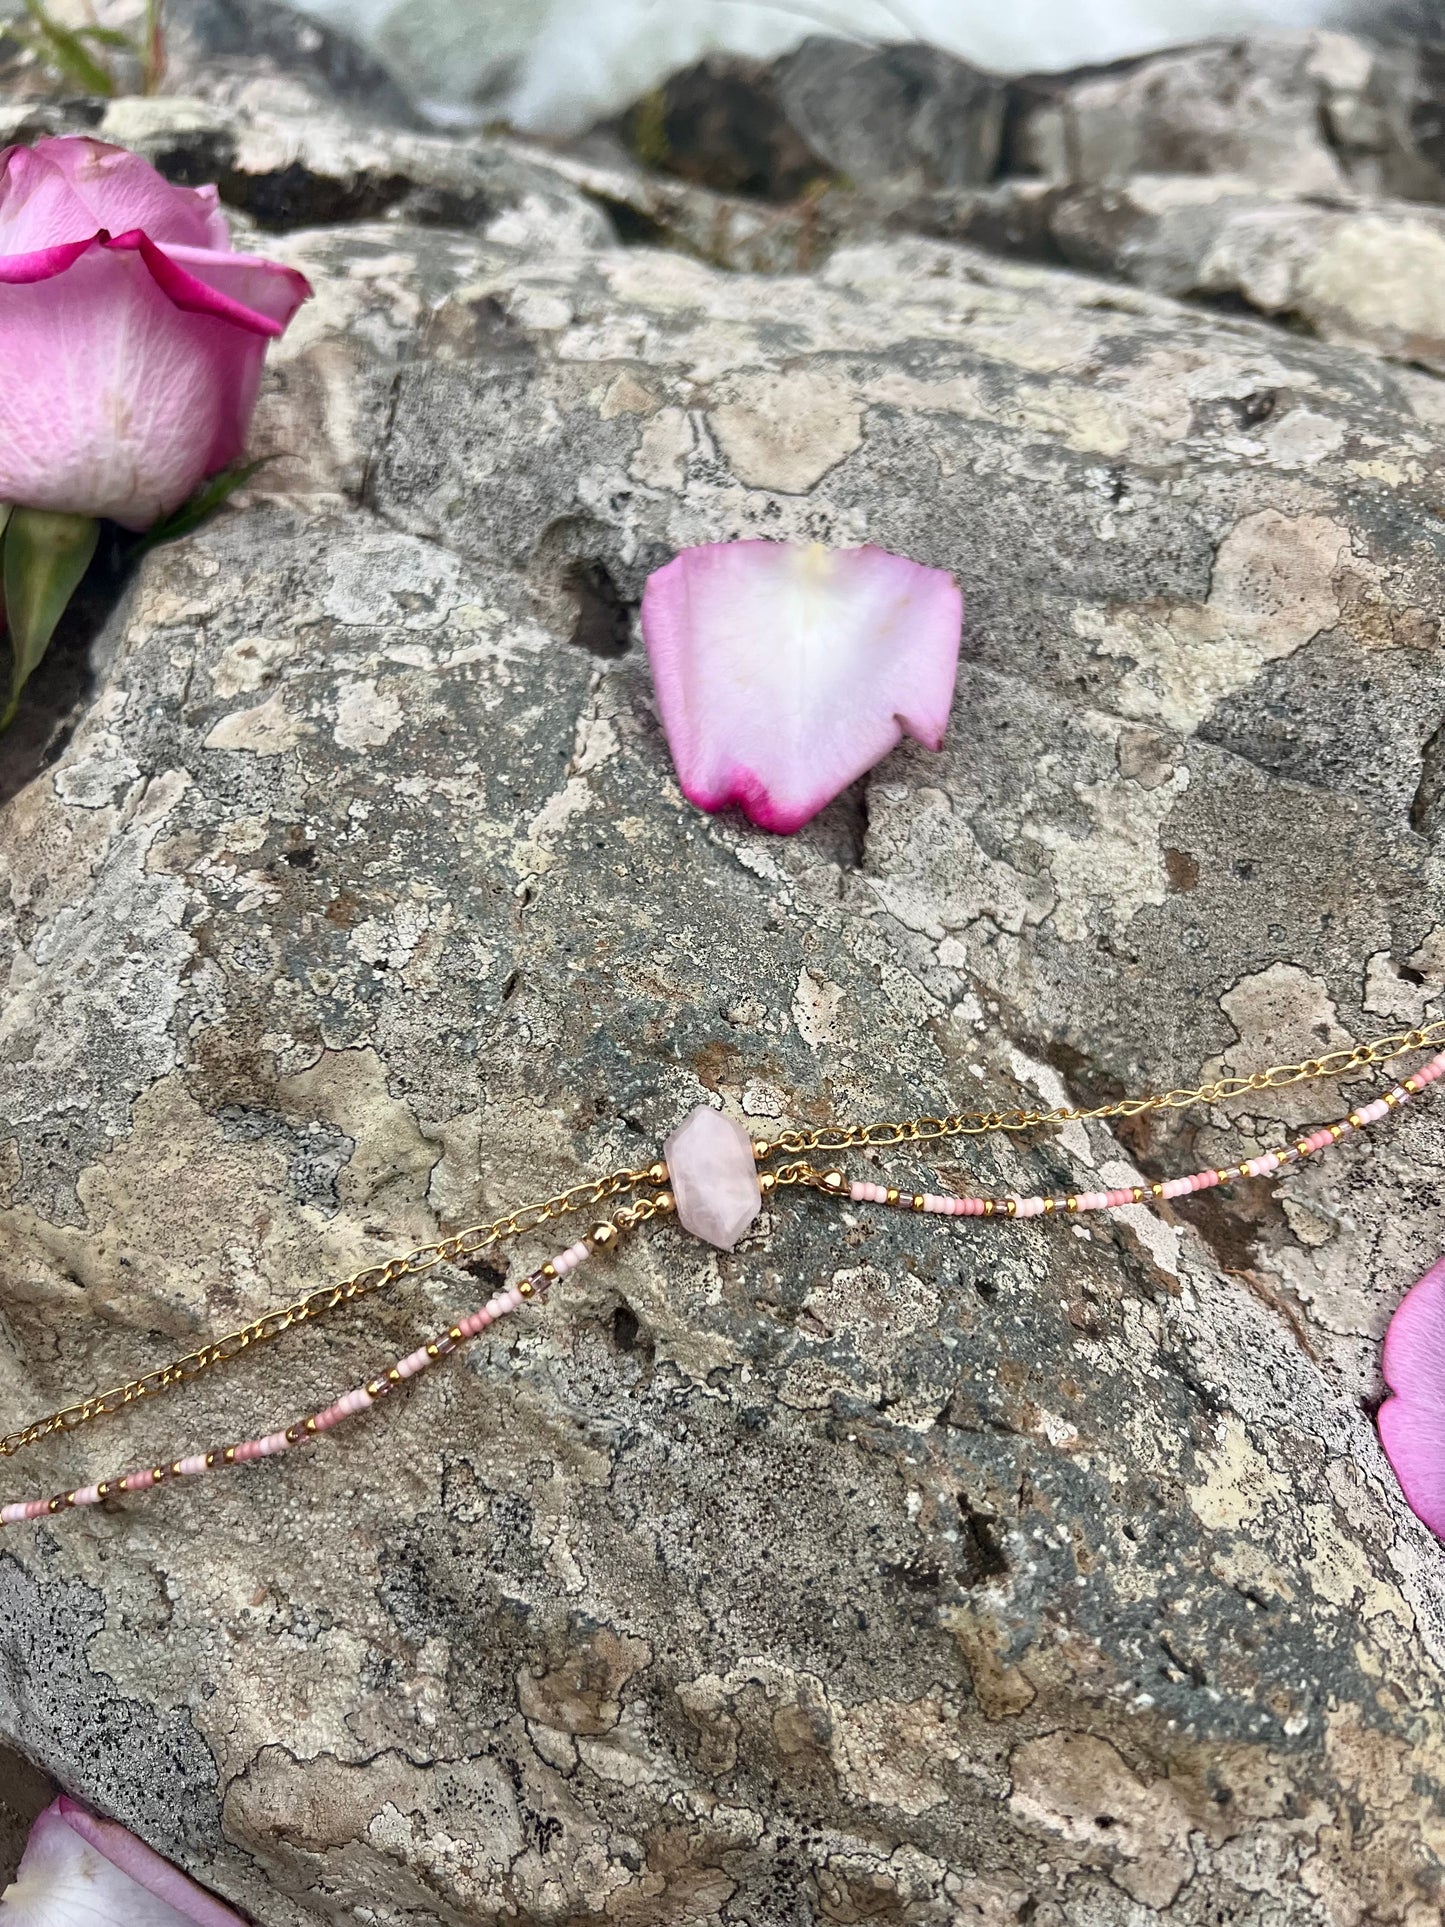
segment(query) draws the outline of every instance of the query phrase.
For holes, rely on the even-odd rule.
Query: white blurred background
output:
[[[715,51],[766,57],[784,52],[812,32],[877,41],[926,40],[985,67],[1006,73],[1063,69],[1110,60],[1217,33],[1323,25],[1338,14],[1333,0],[297,0],[304,10],[368,43],[417,99],[438,115],[474,118],[478,103],[535,132],[569,134],[632,102],[669,73]]]

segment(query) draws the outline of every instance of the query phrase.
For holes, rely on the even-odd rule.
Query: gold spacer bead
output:
[[[891,1206],[895,1206],[899,1204],[901,1199],[901,1192],[896,1188],[887,1188],[885,1203]]]
[[[912,1210],[918,1214],[926,1210],[926,1199],[925,1194],[913,1194],[910,1201]]]
[[[153,1484],[159,1484],[163,1482],[168,1475],[166,1468],[159,1466],[151,1467]]]
[[[1352,1111],[1348,1116],[1348,1121],[1353,1128],[1358,1129],[1363,1128],[1363,1121],[1358,1111]]]
[[[1402,1100],[1393,1090],[1382,1094],[1382,1101],[1386,1104],[1387,1108],[1396,1108]]]
[[[1337,1142],[1343,1137],[1344,1133],[1343,1129],[1338,1123],[1329,1127],[1331,1137]]]
[[[617,1226],[611,1222],[603,1221],[592,1228],[586,1235],[585,1242],[595,1250],[606,1250],[616,1243],[619,1234]]]
[[[463,1334],[459,1326],[455,1325],[449,1328],[448,1337],[454,1345],[459,1344],[463,1342]]]
[[[110,1481],[102,1481],[97,1484],[97,1491],[98,1499],[103,1501],[110,1495],[112,1487]]]
[[[1077,1212],[1078,1208],[1078,1199],[1077,1195],[1068,1195],[1065,1201],[1065,1208],[1070,1212]]]
[[[661,1190],[653,1201],[655,1211],[660,1214],[665,1215],[676,1210],[676,1202],[673,1193],[669,1190]]]
[[[647,1168],[646,1176],[649,1182],[659,1185],[666,1182],[669,1176],[667,1164],[659,1159]]]
[[[303,1429],[307,1435],[314,1436],[318,1433],[318,1429],[315,1417],[309,1417],[305,1420]]]
[[[535,1293],[535,1287],[530,1277],[520,1280],[516,1287],[519,1296],[525,1299],[531,1298]]]
[[[58,1495],[48,1500],[47,1511],[53,1514],[64,1508],[66,1501],[65,1495]]]
[[[755,1140],[752,1145],[753,1155],[756,1161],[762,1161],[772,1154],[773,1146],[766,1140]]]
[[[388,1369],[386,1376],[389,1383],[395,1386],[403,1383],[403,1374],[394,1366]]]
[[[301,1440],[304,1435],[304,1427],[298,1424],[294,1424],[285,1430],[285,1436],[289,1444],[293,1445]]]
[[[1047,1216],[1055,1213],[1059,1207],[1060,1201],[1053,1197],[1046,1197],[1044,1203],[1044,1208],[1043,1215]]]
[[[172,1462],[169,1469],[169,1473],[171,1477],[176,1478],[184,1476],[181,1471],[181,1465],[179,1460]]]
[[[1140,1186],[1135,1186],[1131,1188],[1131,1192],[1134,1203],[1139,1204],[1143,1202],[1147,1194],[1145,1188]]]
[[[1238,1175],[1242,1178],[1247,1178],[1251,1175],[1247,1163],[1241,1162],[1236,1168]]]
[[[222,1461],[226,1466],[234,1465],[235,1461],[236,1450],[235,1446],[227,1446],[222,1453]]]
[[[434,1341],[428,1343],[425,1349],[429,1358],[433,1360],[437,1359],[442,1355],[439,1344]]]
[[[1221,1168],[1216,1170],[1215,1175],[1217,1180],[1221,1185],[1230,1183],[1233,1173],[1226,1168]]]
[[[821,1188],[833,1194],[841,1193],[844,1187],[844,1173],[835,1167],[824,1172],[821,1181]]]
[[[1310,1154],[1310,1146],[1305,1140],[1299,1140],[1294,1148],[1302,1159]]]
[[[775,1190],[777,1181],[774,1172],[761,1172],[758,1177],[760,1190],[765,1196]]]
[[[1017,1210],[1017,1200],[1011,1197],[1006,1200],[1006,1209],[1008,1218],[1015,1218]]]
[[[1162,1181],[1156,1181],[1151,1185],[1150,1190],[1152,1196],[1156,1198],[1162,1198],[1164,1189],[1164,1185]]]
[[[996,1201],[993,1199],[988,1199],[984,1201],[984,1207],[983,1214],[985,1218],[990,1218],[996,1214]]]
[[[384,1396],[386,1391],[386,1379],[378,1378],[367,1383],[365,1388],[370,1397],[374,1400]]]
[[[549,1283],[557,1280],[560,1275],[555,1264],[549,1260],[540,1267],[541,1274]]]

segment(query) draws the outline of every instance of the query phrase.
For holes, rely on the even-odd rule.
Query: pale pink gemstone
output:
[[[723,1250],[731,1250],[758,1217],[761,1209],[761,1194],[751,1140],[745,1127],[706,1105],[698,1107],[664,1142],[664,1154],[681,1224],[696,1236]]]

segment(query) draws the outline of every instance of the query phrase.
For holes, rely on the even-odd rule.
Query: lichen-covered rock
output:
[[[1011,171],[1075,185],[1119,184],[1136,175],[1235,176],[1275,195],[1316,196],[1352,191],[1435,201],[1445,198],[1445,177],[1437,107],[1441,67],[1439,50],[1424,40],[1383,45],[1341,32],[1316,32],[1215,40],[1096,72],[1020,83],[1010,156]]]
[[[0,821],[0,1412],[19,1421],[458,1223],[652,1154],[694,1103],[716,1100],[757,1128],[1106,1095],[1305,1055],[1440,1014],[1445,408],[1430,376],[1150,295],[913,238],[844,241],[814,274],[738,276],[568,217],[546,248],[547,207],[591,208],[565,181],[474,232],[396,219],[287,232],[273,243],[319,290],[275,357],[258,430],[266,490],[143,565],[106,628],[89,706],[19,773]],[[1089,1225],[948,1226],[793,1193],[728,1256],[657,1229],[352,1429],[258,1467],[9,1532],[0,1548],[0,1738],[273,1926],[707,1921],[1421,1927],[1445,1880],[1445,1554],[1403,1507],[1368,1422],[1380,1333],[1398,1295],[1445,1240],[1445,1127],[1427,1104],[1288,1179]],[[698,815],[678,795],[629,618],[647,571],[684,543],[761,533],[880,544],[959,575],[970,627],[948,747],[900,753],[793,840]],[[491,1287],[448,1274],[358,1304],[129,1415],[7,1460],[6,1491],[48,1490],[291,1419],[383,1365]],[[941,1184],[1109,1186],[1250,1152],[1341,1100],[1307,1085],[1232,1107],[950,1149]]]

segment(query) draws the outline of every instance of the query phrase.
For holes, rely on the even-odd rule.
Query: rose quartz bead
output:
[[[719,1248],[730,1251],[754,1222],[761,1211],[761,1194],[751,1140],[742,1125],[706,1105],[698,1107],[667,1139],[663,1148],[680,1223],[692,1234]]]

